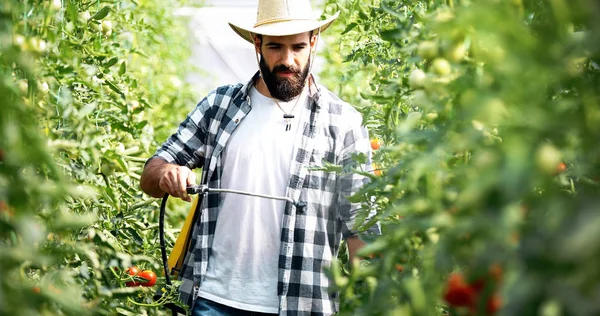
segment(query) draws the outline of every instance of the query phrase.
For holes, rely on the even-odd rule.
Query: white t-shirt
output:
[[[234,308],[264,313],[278,313],[279,305],[279,298],[277,294],[278,268],[282,220],[285,205],[285,201],[274,200],[229,193],[221,195],[221,201],[207,273],[200,286],[199,296]],[[288,102],[278,102],[289,114],[293,107],[293,113],[296,117],[291,120],[291,130],[287,132],[283,113],[271,98],[264,96],[253,87],[250,92],[250,102],[252,109],[232,134],[223,152],[222,188],[246,191],[277,196],[286,196],[286,190],[289,180],[289,173],[296,133],[301,132],[300,126],[302,109],[307,102],[306,93],[302,94],[295,108],[296,98]]]

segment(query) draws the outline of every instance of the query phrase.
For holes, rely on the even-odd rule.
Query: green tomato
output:
[[[498,124],[505,119],[508,113],[507,108],[505,104],[501,99],[497,98],[490,98],[481,104],[480,109],[480,115],[477,117],[484,121],[493,124]]]
[[[20,91],[24,94],[27,94],[28,92],[28,84],[26,80],[20,80],[17,82],[17,86]]]
[[[417,106],[425,106],[429,104],[431,102],[430,101],[425,91],[420,89],[413,91],[413,104]]]
[[[28,44],[29,47],[32,51],[40,53],[45,52],[47,48],[47,43],[43,40],[40,39],[36,37],[33,37],[29,39]]]
[[[84,12],[79,13],[78,18],[79,21],[83,23],[87,23],[90,20],[91,16],[89,12],[88,11],[84,11]]]
[[[562,161],[562,153],[554,146],[550,144],[546,143],[541,145],[538,149],[536,153],[536,164],[541,170],[547,174],[553,175],[556,173],[557,167]]]
[[[424,86],[426,79],[426,73],[419,69],[416,69],[411,72],[409,79],[409,84],[414,88],[420,88]]]
[[[434,19],[436,23],[444,23],[448,22],[454,18],[454,14],[448,9],[439,9]]]
[[[52,0],[50,4],[50,10],[54,11],[58,11],[62,8],[62,4],[61,0]]]
[[[459,43],[459,44],[454,45],[450,48],[446,54],[446,57],[450,60],[454,62],[458,62],[463,60],[465,58],[467,51],[466,47],[463,43]]]
[[[434,112],[429,112],[431,113],[427,113],[426,116],[427,120],[432,121],[436,119],[437,119],[438,115],[438,113]]]
[[[483,131],[485,129],[485,125],[479,121],[475,120],[472,120],[471,122],[474,129],[479,131]]]
[[[26,39],[23,35],[17,34],[13,36],[13,44],[24,50],[25,48],[26,50]]]
[[[432,41],[422,41],[418,46],[417,51],[420,57],[427,60],[430,59],[437,57],[438,53],[438,46],[436,42]]]
[[[95,21],[93,21],[89,23],[90,26],[92,30],[97,31],[95,32],[100,32],[102,29],[102,27],[100,23]]]
[[[445,59],[441,58],[436,58],[433,62],[431,68],[433,72],[439,75],[444,76],[449,75],[451,72],[451,66],[449,62]]]
[[[69,22],[65,24],[65,30],[68,32],[72,32],[74,29],[74,24],[71,22]]]
[[[101,24],[101,29],[102,33],[106,35],[107,34],[112,33],[112,26],[113,28],[112,22],[108,20],[103,20]]]
[[[38,82],[38,87],[37,85],[38,90],[42,95],[46,95],[49,91],[49,87],[48,83],[44,82]]]

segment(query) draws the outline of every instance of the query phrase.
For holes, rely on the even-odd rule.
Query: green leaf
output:
[[[405,17],[403,15],[391,8],[383,1],[381,4],[381,8],[387,13],[401,20],[403,20]]]
[[[148,121],[143,121],[138,123],[134,126],[138,129],[141,129],[147,125],[148,123]]]
[[[78,12],[77,8],[74,4],[73,2],[69,1],[66,8],[66,11],[71,21],[76,21],[78,18]]]
[[[105,69],[106,68],[109,68],[117,63],[119,59],[117,58],[119,57],[114,57],[110,59],[104,64]]]
[[[358,13],[360,18],[363,20],[367,20],[368,18],[368,17],[363,11],[359,11],[359,13]]]
[[[141,246],[144,244],[144,240],[143,239],[136,230],[130,227],[128,227],[127,230],[131,235],[133,237],[133,241],[139,246]]]
[[[126,63],[127,62],[123,61],[120,66],[119,69],[119,75],[122,75],[126,73]]]
[[[134,49],[130,52],[133,53],[139,54],[139,55],[149,59],[149,56],[147,55],[143,52],[139,50],[135,49]]]
[[[367,244],[359,250],[357,254],[360,256],[376,255],[385,249],[388,245],[388,241],[382,237],[378,238],[374,241],[374,242]]]
[[[127,310],[123,308],[119,307],[115,308],[116,313],[117,311],[120,315],[133,316],[138,315],[139,312],[135,311],[136,312],[128,310]]]
[[[112,290],[111,290],[109,295],[113,297],[113,298],[118,297],[131,297],[135,296],[138,292],[143,292],[145,288],[141,287],[128,287],[124,288],[119,288]]]
[[[110,6],[106,6],[101,9],[95,14],[90,18],[93,20],[100,20],[106,17],[109,13],[111,9]]]
[[[352,157],[354,161],[360,164],[364,164],[367,162],[367,158],[368,158],[364,153],[360,152],[361,153],[356,153],[352,154]]]
[[[110,89],[121,95],[123,97],[124,97],[124,93],[115,85],[110,81],[109,80],[105,80],[106,84],[108,85]]]
[[[401,41],[405,36],[404,37],[404,32],[401,31],[403,30],[395,29],[391,29],[391,30],[380,31],[381,38],[387,41],[392,42]]]
[[[347,33],[356,27],[359,24],[352,22],[354,23],[351,23],[345,28],[341,34],[342,34],[342,35]]]
[[[323,171],[327,172],[338,173],[343,171],[343,167],[340,165],[333,164],[323,160],[322,162],[322,166],[312,166],[307,169],[310,171]]]
[[[151,204],[155,202],[155,200],[151,199],[147,200],[144,200],[131,205],[128,210],[129,210],[129,212],[133,211],[137,209]]]

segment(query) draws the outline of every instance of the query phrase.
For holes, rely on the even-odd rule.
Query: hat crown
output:
[[[256,26],[272,22],[292,20],[314,20],[315,16],[312,10],[311,5],[309,0],[259,0],[257,11],[257,17]]]

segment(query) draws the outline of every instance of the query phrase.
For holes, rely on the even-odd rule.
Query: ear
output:
[[[316,45],[317,39],[317,35],[315,34],[313,34],[310,39],[310,43],[311,49],[313,49],[314,50]]]
[[[260,54],[260,50],[261,44],[262,46],[261,39],[255,34],[251,35],[253,36],[254,44],[256,53],[259,54]]]

